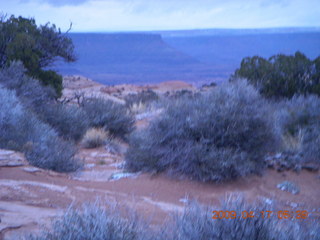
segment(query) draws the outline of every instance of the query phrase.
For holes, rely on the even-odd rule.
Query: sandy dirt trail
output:
[[[0,167],[0,235],[2,239],[18,239],[26,233],[39,230],[42,224],[48,225],[53,217],[61,215],[71,203],[78,204],[86,202],[92,202],[98,199],[104,203],[117,203],[137,211],[142,215],[150,219],[152,224],[161,224],[167,215],[175,211],[181,211],[188,200],[195,199],[207,204],[219,205],[220,200],[232,193],[241,193],[247,198],[253,200],[259,198],[270,200],[276,199],[283,206],[289,208],[293,206],[298,209],[320,209],[319,173],[314,173],[303,171],[298,174],[294,172],[287,172],[281,173],[271,170],[266,171],[263,176],[252,176],[232,182],[220,184],[195,182],[188,180],[179,180],[170,178],[166,175],[134,174],[123,173],[123,169],[118,168],[123,162],[122,156],[109,153],[104,147],[90,150],[84,149],[80,150],[79,154],[85,161],[85,167],[83,171],[73,174],[61,174],[28,166],[25,162],[20,166],[6,166]],[[285,180],[294,181],[302,190],[296,195],[279,190],[275,185]]]

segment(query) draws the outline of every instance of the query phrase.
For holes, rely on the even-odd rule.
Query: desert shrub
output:
[[[108,137],[108,134],[104,129],[100,128],[91,128],[89,129],[88,129],[83,138],[82,141],[83,146],[87,148],[95,148],[101,146],[105,144]]]
[[[187,98],[181,98],[169,105],[165,112],[157,119],[150,123],[149,127],[133,133],[129,140],[130,146],[126,155],[126,167],[133,171],[154,171],[159,172],[168,170],[173,175],[185,175],[197,180],[206,181],[219,181],[233,179],[253,173],[261,173],[265,166],[263,159],[265,152],[273,150],[276,138],[274,132],[268,106],[255,89],[244,82],[238,82],[233,84],[225,85],[215,89],[208,94],[191,99]]]
[[[50,136],[49,134],[45,134],[39,141],[31,144],[31,149],[26,148],[25,152],[27,160],[33,165],[44,169],[48,169],[59,172],[72,172],[77,170],[82,167],[83,163],[79,161],[80,160],[75,158],[76,151],[76,147],[71,143],[60,139],[55,135]]]
[[[26,75],[25,72],[26,71],[21,62],[13,62],[9,67],[0,71],[0,82],[7,88],[15,91],[24,106],[28,108],[38,115],[39,118],[50,125],[62,136],[67,139],[79,140],[87,129],[88,123],[88,119],[86,113],[81,109],[75,106],[58,104],[54,99],[55,96],[52,88],[43,86],[40,82]]]
[[[221,206],[209,206],[201,205],[195,201],[188,203],[185,207],[182,213],[173,214],[163,225],[151,230],[146,223],[134,213],[129,214],[124,218],[121,209],[117,208],[108,208],[106,211],[96,204],[84,205],[81,209],[70,207],[63,216],[55,219],[50,229],[44,230],[41,234],[28,236],[27,240],[66,240],[72,239],[76,240],[80,239],[93,240],[143,240],[208,240],[276,240],[304,240],[308,239],[316,240],[320,240],[320,223],[313,220],[295,220],[285,219],[279,220],[276,215],[278,211],[274,208],[274,204],[268,205],[260,201],[252,203],[245,202],[241,196],[235,195],[221,202]],[[235,211],[237,219],[212,219],[213,215],[212,210]],[[243,218],[241,213],[245,211],[255,217]],[[266,212],[264,218],[260,215],[262,211]],[[267,211],[273,211],[269,218]],[[243,214],[244,217],[249,215]]]
[[[171,98],[170,99],[187,98],[193,98],[198,96],[199,94],[200,93],[196,93],[190,90],[182,89],[184,90],[175,91],[172,93],[167,94],[167,97]]]
[[[89,120],[87,115],[85,111],[81,108],[77,106],[57,103],[48,104],[41,108],[38,112],[38,114],[43,121],[47,123],[51,126],[57,131],[59,135],[67,140],[73,140],[77,141],[80,140],[88,128],[89,126]]]
[[[175,214],[164,227],[156,239],[177,240],[192,240],[196,239],[203,240],[209,239],[214,240],[222,240],[226,239],[231,240],[285,240],[290,239],[294,240],[315,239],[320,239],[319,233],[320,229],[320,224],[315,221],[309,221],[305,223],[298,220],[279,220],[276,215],[276,210],[274,204],[268,205],[262,201],[258,201],[254,203],[248,203],[240,196],[235,195],[221,202],[221,206],[205,206],[193,201],[186,206],[182,214]],[[213,215],[212,210],[235,211],[237,219],[212,219]],[[253,213],[254,218],[242,218],[242,212],[246,210],[248,214]],[[273,211],[269,219],[266,211]],[[262,211],[266,212],[263,219],[261,215]],[[244,217],[249,215],[244,214]]]
[[[89,119],[89,123],[91,127],[103,128],[107,131],[112,135],[123,138],[129,133],[133,130],[134,119],[127,111],[126,107],[124,105],[114,102],[110,100],[105,100],[101,98],[85,98],[81,103],[81,107],[87,114]]]
[[[285,151],[293,155],[297,165],[298,164],[304,162],[310,162],[320,163],[320,113],[320,98],[314,95],[310,95],[306,97],[302,96],[295,96],[290,100],[284,101],[281,103],[276,115],[277,117],[277,125],[283,137],[283,146]]]
[[[243,199],[237,198],[238,199],[223,201],[221,207],[203,206],[196,202],[189,203],[185,208],[182,214],[176,214],[168,225],[164,231],[163,229],[161,239],[174,240],[212,239],[213,240],[227,239],[232,240],[263,240],[272,239],[272,235],[276,231],[275,227],[276,223],[270,219],[259,217],[243,219],[241,216],[243,210],[249,213],[252,211],[256,214],[260,214],[261,211],[269,210],[265,206],[256,204],[247,204]],[[235,211],[237,215],[237,219],[212,219],[213,215],[212,211],[216,209],[227,211]]]
[[[125,98],[126,105],[127,107],[131,107],[132,105],[141,103],[144,104],[150,103],[150,102],[158,100],[159,98],[158,94],[153,91],[154,90],[149,89],[148,90],[144,90],[138,93],[134,94],[128,94]]]
[[[21,100],[24,105],[28,107],[36,110],[46,104],[53,101],[56,96],[54,91],[52,88],[43,86],[40,82],[30,77],[25,74],[26,70],[21,62],[12,62],[9,67],[0,70],[0,83],[6,88],[11,90],[15,90],[16,94]]]
[[[76,240],[80,240],[84,239],[89,240],[137,240],[148,239],[144,236],[147,226],[143,226],[135,216],[131,216],[127,219],[121,217],[118,210],[112,209],[104,210],[96,204],[93,205],[84,205],[82,209],[70,208],[60,219],[56,219],[53,223],[52,229],[44,232],[38,236],[32,236],[28,238],[31,240],[70,240],[68,239]]]
[[[74,158],[75,150],[73,145],[60,139],[54,129],[42,122],[31,112],[20,103],[14,92],[0,87],[0,102],[2,103],[0,106],[0,147],[24,152],[28,161],[33,165],[42,168],[65,172],[72,171],[78,168],[81,164]]]

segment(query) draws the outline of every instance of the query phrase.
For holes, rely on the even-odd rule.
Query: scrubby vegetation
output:
[[[136,94],[130,94],[125,97],[126,105],[126,106],[130,108],[132,105],[137,104],[141,104],[139,103],[145,104],[158,100],[159,98],[158,94],[153,91],[150,89],[146,90],[144,90]]]
[[[74,171],[80,167],[81,163],[74,158],[75,148],[71,143],[66,142],[59,138],[55,130],[48,125],[42,122],[29,110],[21,104],[16,96],[14,91],[5,89],[1,87],[0,90],[0,102],[2,103],[0,106],[0,148],[4,148],[16,150],[24,152],[28,161],[35,166],[47,169],[64,172]]]
[[[313,95],[307,96],[295,96],[290,100],[286,100],[280,103],[279,104],[276,114],[277,119],[276,124],[281,132],[283,143],[283,151],[289,155],[288,162],[289,160],[295,169],[300,169],[304,164],[312,162],[320,165],[320,97]]]
[[[258,216],[263,211],[269,211],[271,206],[261,203],[248,204],[240,197],[231,197],[227,200],[222,202],[221,207],[203,206],[196,202],[192,202],[186,205],[183,213],[176,214],[169,219],[162,227],[152,229],[145,223],[136,217],[122,218],[119,213],[121,209],[103,210],[97,205],[88,205],[78,210],[73,208],[69,209],[63,217],[54,221],[52,229],[48,230],[37,236],[32,236],[27,239],[34,240],[58,240],[71,239],[102,240],[106,239],[111,240],[135,240],[142,239],[146,240],[150,239],[161,240],[222,240],[226,239],[235,240],[301,240],[309,239],[316,240],[320,240],[320,224],[314,220],[307,221],[307,224],[301,220],[279,220],[274,214],[270,218]],[[237,213],[238,219],[212,219],[214,209],[224,209],[228,211],[231,209]],[[252,211],[256,217],[243,219],[240,215],[244,211]]]
[[[101,98],[86,98],[79,104],[86,113],[89,119],[89,125],[92,127],[103,128],[110,133],[110,134],[124,139],[128,133],[129,134],[133,130],[134,118],[128,113],[127,109],[124,105],[114,102],[110,100],[106,100]]]
[[[111,209],[104,210],[96,204],[93,205],[84,205],[82,209],[70,208],[61,219],[57,219],[53,224],[52,230],[44,232],[39,236],[32,236],[28,238],[31,240],[83,240],[83,239],[90,240],[138,240],[148,239],[143,236],[147,227],[145,224],[143,227],[133,214],[129,219],[122,218],[119,213],[120,209]]]
[[[278,98],[290,98],[297,94],[301,95],[310,94],[315,94],[320,95],[320,57],[319,57],[312,61],[300,52],[296,52],[295,55],[291,56],[280,54],[275,55],[267,59],[258,56],[243,58],[240,68],[236,70],[234,75],[231,80],[233,79],[242,78],[247,79],[249,83],[256,87],[260,92],[263,95],[267,97]]]
[[[26,107],[34,109],[35,111],[39,110],[43,106],[54,101],[56,95],[54,91],[51,87],[46,87],[42,85],[39,81],[34,79],[30,77],[25,74],[27,70],[23,65],[23,63],[19,61],[14,61],[7,67],[1,69],[0,74],[0,82],[6,89],[14,90],[21,101]]]
[[[47,123],[51,126],[57,131],[59,135],[67,140],[79,141],[85,133],[88,128],[89,128],[90,122],[89,118],[86,113],[83,109],[77,106],[57,103],[49,104],[42,107],[38,113],[43,121]]]
[[[195,202],[189,204],[181,215],[176,215],[162,231],[162,236],[158,239],[175,240],[210,239],[215,240],[231,239],[238,240],[281,240],[290,239],[294,240],[313,239],[319,239],[320,225],[316,220],[311,221],[306,224],[297,220],[280,220],[274,215],[269,218],[260,216],[261,211],[270,211],[270,205],[260,202],[249,204],[244,201],[240,196],[233,196],[221,203],[221,207],[216,207],[202,206]],[[238,218],[234,219],[212,219],[212,210],[216,209],[231,210],[237,213]],[[253,212],[256,217],[244,219],[238,216],[244,211]]]
[[[62,76],[53,71],[48,69],[56,59],[62,59],[68,62],[75,61],[74,48],[72,41],[66,34],[61,33],[60,29],[57,29],[55,25],[46,24],[38,27],[35,20],[21,17],[12,16],[8,18],[4,16],[0,17],[0,50],[0,69],[10,65],[12,61],[21,60],[25,67],[27,75],[40,80],[43,85],[50,86],[55,90],[57,96],[60,96],[62,92]]]
[[[130,138],[130,147],[126,155],[126,166],[129,170],[136,171],[142,170],[159,172],[168,171],[173,174],[185,175],[197,180],[206,181],[220,181],[233,179],[253,173],[261,173],[265,166],[263,159],[264,154],[268,151],[272,151],[276,141],[267,103],[254,88],[243,82],[239,82],[219,87],[209,94],[194,98],[180,98],[169,106],[159,119],[154,120],[148,128],[133,133]]]
[[[74,143],[79,142],[90,127],[103,127],[103,132],[107,131],[116,136],[125,138],[126,134],[132,132],[134,120],[131,115],[127,113],[126,107],[119,104],[101,99],[84,99],[80,104],[80,106],[61,103],[55,100],[55,95],[53,90],[49,87],[45,87],[38,81],[30,77],[25,74],[26,70],[21,62],[13,62],[9,67],[5,68],[0,71],[1,97],[1,110],[2,118],[0,119],[1,143],[0,147],[24,152],[28,161],[33,165],[43,168],[58,171],[73,171],[79,168],[82,164],[74,158],[76,150]],[[92,147],[106,143],[104,136],[95,134],[95,139],[86,137],[84,141]]]

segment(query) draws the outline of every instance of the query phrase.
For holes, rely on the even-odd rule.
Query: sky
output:
[[[155,30],[203,29],[212,28],[263,28],[286,27],[320,27],[320,0],[0,0],[0,14],[20,16],[31,18],[35,18],[37,23],[42,24],[49,22],[53,23],[63,31],[68,29],[72,21],[72,32],[138,31]]]

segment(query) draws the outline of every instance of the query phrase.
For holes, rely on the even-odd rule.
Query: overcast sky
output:
[[[220,28],[259,28],[282,27],[320,27],[320,0],[0,0],[0,13],[35,18],[37,22],[43,24],[47,22],[54,23],[63,30],[66,30],[71,22],[73,23],[73,32],[120,31],[158,30]]]

